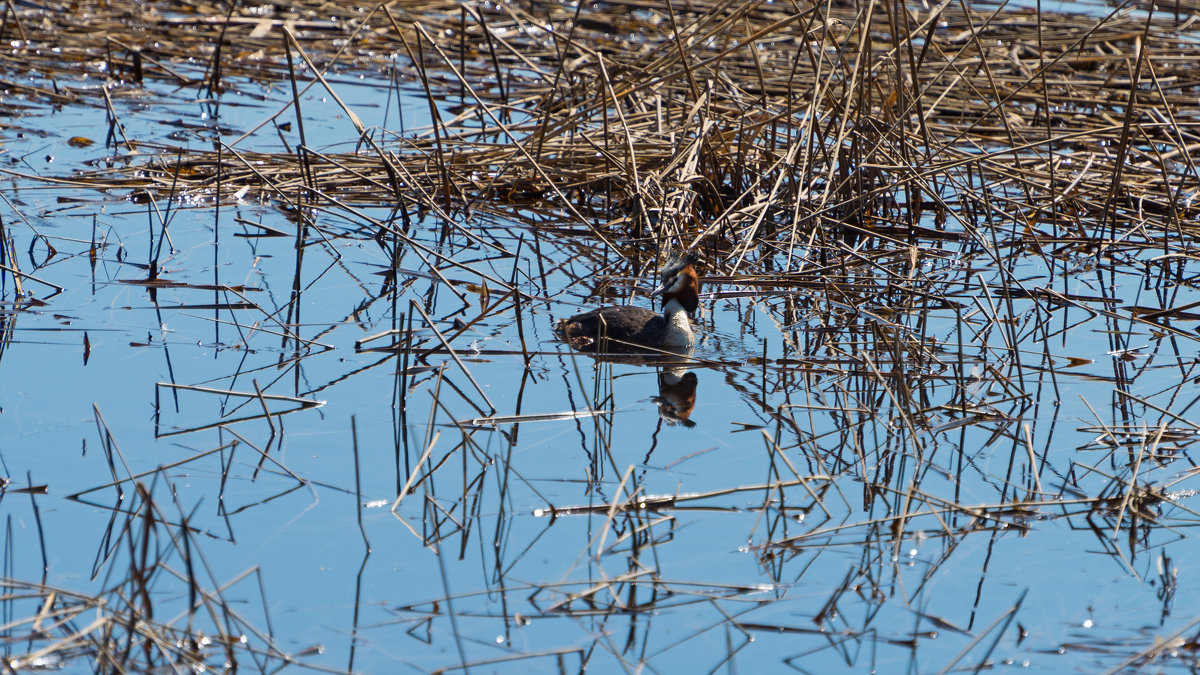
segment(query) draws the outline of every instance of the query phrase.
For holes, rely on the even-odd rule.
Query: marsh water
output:
[[[0,467],[4,474],[4,651],[12,669],[203,671],[746,672],[1193,671],[1196,661],[1196,438],[1196,248],[1191,231],[1130,230],[1089,245],[1070,242],[1071,225],[1039,239],[1016,223],[949,196],[987,183],[943,184],[942,208],[927,208],[907,234],[883,225],[865,235],[792,236],[787,246],[699,229],[656,236],[621,228],[630,207],[600,188],[568,209],[532,174],[506,179],[502,161],[466,180],[507,186],[483,198],[420,182],[416,168],[451,163],[430,151],[434,130],[472,102],[450,82],[432,93],[401,49],[328,69],[320,83],[296,56],[293,74],[229,75],[213,90],[210,54],[170,59],[171,78],[129,79],[130,61],[107,55],[58,73],[17,64],[23,53],[56,48],[30,35],[9,45],[0,152]],[[653,305],[648,293],[669,250],[695,250],[704,277],[695,351],[686,357],[607,358],[573,352],[553,337],[554,321],[600,303]],[[384,155],[405,173],[395,184],[377,183],[349,162],[382,166]],[[164,32],[214,10],[162,8]],[[1064,151],[1063,182],[1086,175],[1091,161]],[[508,116],[509,143],[541,113],[533,108]],[[620,151],[581,133],[579,154],[606,156]],[[792,204],[746,231],[773,237]],[[304,167],[285,176],[273,156]],[[395,198],[396,183],[424,196]],[[230,171],[204,174],[216,156]]]

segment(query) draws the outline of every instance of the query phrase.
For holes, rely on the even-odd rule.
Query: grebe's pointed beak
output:
[[[667,288],[665,284],[661,284],[651,292],[649,297],[655,297],[660,295],[664,293]]]

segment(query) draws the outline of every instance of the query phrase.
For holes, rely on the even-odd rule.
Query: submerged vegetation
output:
[[[1200,619],[1174,612],[1188,569],[1166,547],[1193,545],[1195,466],[1200,184],[1200,15],[1194,5],[1068,5],[1071,13],[994,3],[623,0],[611,2],[398,2],[378,4],[8,3],[1,21],[0,379],[81,348],[82,365],[55,386],[92,397],[95,426],[79,459],[77,436],[19,434],[11,398],[0,425],[7,505],[29,495],[24,531],[8,518],[3,586],[7,668],[71,667],[106,672],[311,669],[389,673],[396,662],[421,670],[736,668],[975,670],[1032,660],[1039,669],[1196,669]],[[674,249],[692,251],[704,272],[700,345],[689,359],[604,359],[572,353],[552,338],[552,320],[597,302],[645,302],[633,280],[650,276]],[[303,631],[309,604],[346,646],[334,648],[280,628],[270,581],[290,565],[344,566],[349,529],[364,551],[344,623],[319,612],[336,603],[321,581],[285,605]],[[56,570],[49,506],[58,512],[99,514],[92,561]],[[349,496],[358,526],[334,525],[291,550],[281,540],[310,507]],[[104,332],[118,375],[152,384],[131,404],[153,415],[112,425],[105,415],[132,402],[109,380],[89,389]],[[33,476],[32,444],[104,467],[53,481]],[[75,110],[104,116],[103,139],[53,122]],[[246,541],[265,541],[262,564],[212,563]],[[401,580],[364,573],[383,556],[405,561]],[[649,431],[624,412],[653,390]],[[83,331],[46,348],[36,335]],[[19,573],[37,558],[40,579]]]

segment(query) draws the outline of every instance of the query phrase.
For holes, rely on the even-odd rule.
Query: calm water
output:
[[[1192,289],[1171,286],[1133,250],[1118,274],[1072,257],[1045,258],[1009,242],[979,242],[968,235],[920,252],[910,276],[959,306],[896,307],[894,291],[865,272],[856,298],[829,297],[818,285],[789,292],[717,283],[705,286],[692,427],[664,422],[658,368],[573,355],[552,339],[552,321],[594,303],[593,284],[650,288],[622,265],[596,271],[602,245],[531,226],[529,212],[456,214],[453,222],[495,244],[487,248],[429,216],[413,219],[410,235],[449,262],[432,265],[410,246],[396,257],[398,286],[384,275],[394,260],[363,217],[390,218],[392,204],[319,211],[298,264],[293,221],[252,192],[216,210],[205,191],[161,192],[149,207],[122,189],[101,190],[4,175],[0,211],[9,248],[1,275],[0,456],[7,479],[5,576],[121,603],[136,552],[122,532],[142,532],[140,480],[157,508],[148,557],[159,564],[146,600],[156,622],[188,627],[189,574],[228,611],[200,610],[190,621],[197,631],[246,636],[238,668],[269,671],[283,664],[267,643],[305,663],[339,672],[433,671],[473,662],[478,672],[664,670],[668,671],[936,672],[988,662],[1034,672],[1110,670],[1159,639],[1196,636],[1193,540],[1195,340],[1096,312],[1119,305],[1180,306],[1197,300]],[[216,106],[181,90],[116,101],[125,132],[139,140],[206,149],[218,122],[226,143],[285,106],[291,93],[246,83]],[[64,178],[105,162],[145,161],[106,144],[103,108],[56,109],[32,102],[4,135],[0,167],[19,174]],[[329,97],[309,93],[304,113],[310,144],[328,152],[352,152],[355,132]],[[451,340],[461,364],[438,349],[424,363],[381,350],[392,338],[361,341],[412,321],[424,350],[439,343],[411,302],[421,305],[445,337],[474,322]],[[337,90],[368,126],[400,128],[383,80],[345,78]],[[1174,500],[1141,505],[1157,522],[1135,519],[1124,499],[1131,468]],[[1076,300],[1042,304],[998,292],[1011,278]],[[282,153],[297,135],[268,126],[238,147]],[[299,265],[301,349],[280,337]],[[413,92],[402,107],[406,129],[425,124],[426,103]],[[516,284],[529,298],[517,311],[484,277]],[[159,249],[161,276],[181,286],[147,289],[147,265]],[[865,250],[888,268],[905,268],[908,251]],[[29,652],[25,626],[9,630],[12,657]],[[43,599],[9,602],[10,617],[33,616]],[[1185,671],[1195,660],[1182,650],[1154,668]],[[897,328],[898,354],[881,351],[879,332]],[[820,267],[802,251],[774,265]],[[178,538],[184,516],[193,532],[186,555]],[[89,673],[90,659],[49,663]],[[1104,444],[1104,428],[1120,428],[1120,445]],[[1171,270],[1191,277],[1195,262],[1181,259]],[[518,423],[485,417],[547,414]],[[75,135],[98,141],[82,149],[67,143]],[[288,234],[269,238],[243,220]],[[1111,497],[1107,510],[1081,502]],[[226,659],[210,646],[210,668]]]

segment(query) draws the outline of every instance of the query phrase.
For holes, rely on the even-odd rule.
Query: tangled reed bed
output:
[[[262,125],[238,135],[213,129],[211,151],[141,141],[124,133],[114,111],[110,158],[73,178],[88,187],[131,190],[143,199],[189,194],[224,200],[256,196],[300,214],[308,206],[348,219],[350,236],[399,236],[412,214],[431,214],[450,222],[484,214],[506,220],[518,206],[541,214],[523,224],[535,231],[579,234],[573,247],[595,267],[598,249],[637,261],[645,248],[704,247],[720,280],[785,300],[792,325],[799,315],[786,289],[832,289],[848,306],[959,308],[982,290],[960,274],[913,275],[921,266],[941,271],[974,259],[1001,272],[991,283],[1007,298],[1041,298],[1044,313],[1072,305],[1114,310],[1116,298],[1020,285],[1014,270],[1032,258],[1050,270],[1050,281],[1098,261],[1142,266],[1156,279],[1184,280],[1200,182],[1193,159],[1198,87],[1194,16],[1133,10],[1129,4],[1093,14],[1049,14],[998,6],[941,4],[929,9],[898,3],[829,4],[617,2],[584,11],[581,5],[392,3],[348,13],[322,3],[246,13],[199,3],[184,13],[128,7],[117,25],[105,14],[32,13],[15,23],[30,40],[14,57],[79,60],[126,79],[100,87],[56,87],[58,96],[111,106],[111,91],[139,91],[136,80],[153,76],[214,95],[242,79],[297,78],[335,98],[361,134],[353,152],[306,141],[282,152],[248,149]],[[432,126],[414,131],[366,128],[337,96],[336,74],[366,69],[401,77],[407,90],[429,95]],[[1121,317],[1175,335],[1192,335],[1169,320],[1191,316],[1164,299],[1155,305],[1126,304]],[[95,21],[134,32],[128,41],[97,37]],[[294,112],[285,105],[265,122],[285,127]],[[395,208],[391,218],[369,218],[359,207]]]
[[[300,50],[326,75],[363,68],[386,70],[393,54],[404,56],[403,75],[442,101],[457,100],[456,115],[415,136],[365,128],[359,150],[333,153],[313,142],[294,153],[251,153],[232,143],[226,152],[125,144],[158,156],[78,176],[92,185],[236,192],[246,186],[270,199],[293,200],[298,185],[346,203],[378,203],[384,187],[395,202],[448,211],[496,203],[540,203],[592,224],[598,236],[713,244],[731,255],[733,272],[755,248],[764,255],[818,242],[883,235],[916,242],[929,213],[939,229],[993,243],[964,213],[986,213],[1012,237],[1082,246],[1152,244],[1184,231],[1195,211],[1196,44],[1191,17],[1130,11],[1125,4],[1105,15],[1055,15],[945,2],[927,11],[900,3],[831,4],[630,2],[589,9],[560,5],[395,3],[349,13],[319,3],[294,5],[291,12],[244,16],[201,3],[169,16],[153,6],[128,6],[112,15],[28,12],[11,24],[29,41],[6,56],[54,72],[63,61],[91,64],[99,77],[155,78],[216,92],[242,78],[277,79],[288,73],[284,50]],[[100,94],[135,88],[66,83],[56,76],[56,100],[101,103]]]

